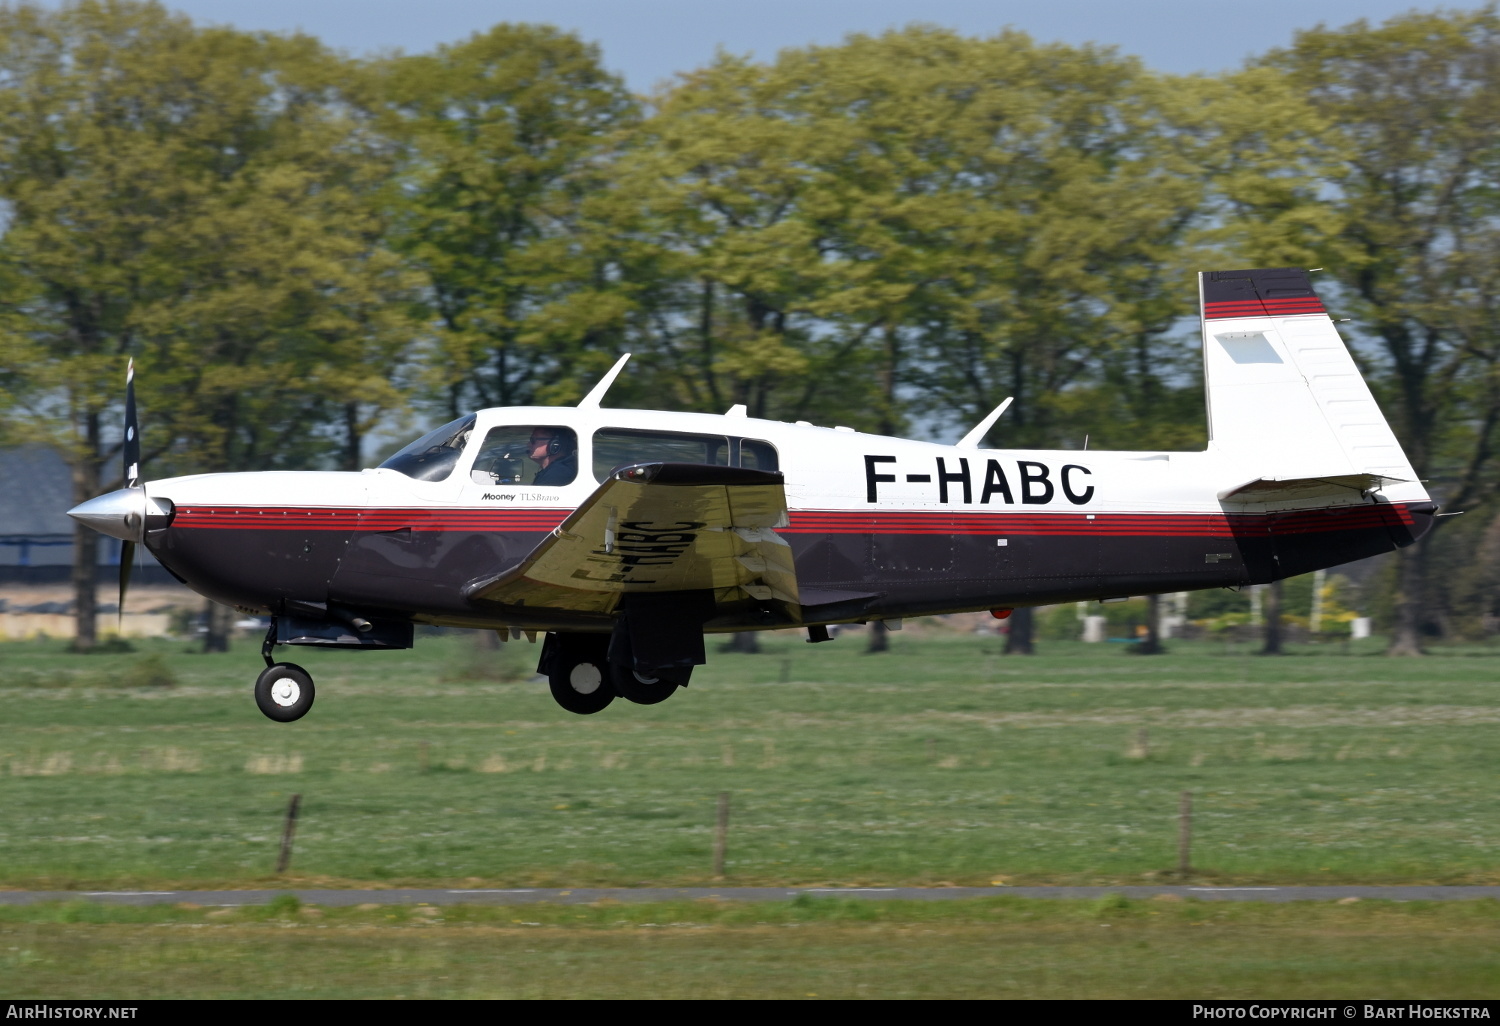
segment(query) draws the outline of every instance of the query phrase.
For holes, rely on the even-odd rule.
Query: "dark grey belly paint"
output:
[[[1237,521],[1232,539],[1194,536],[1134,537],[1110,534],[1103,519],[1097,534],[996,536],[971,534],[793,533],[786,536],[796,559],[799,586],[810,595],[843,595],[835,619],[893,617],[1263,583],[1410,545],[1431,527],[1434,503],[1407,506],[1413,524],[1369,523],[1342,530],[1337,518],[1357,515],[1358,507],[1320,512],[1329,529],[1290,534],[1277,528],[1293,516],[1306,528],[1309,514],[1278,515]],[[169,528],[149,536],[148,547],[167,568],[216,602],[278,612],[287,601],[327,602],[370,613],[498,626],[517,623],[517,611],[463,599],[465,586],[514,566],[548,535],[546,531],[296,531]],[[749,614],[740,619],[715,618],[714,628],[767,626]],[[541,630],[570,622],[568,615],[552,610],[533,624]],[[576,622],[586,630],[601,627],[587,619]]]

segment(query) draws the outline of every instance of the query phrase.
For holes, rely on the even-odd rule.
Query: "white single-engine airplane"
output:
[[[749,418],[741,405],[722,415],[603,409],[599,403],[627,356],[575,408],[488,408],[436,429],[369,471],[218,473],[141,483],[133,384],[127,384],[125,488],[81,504],[69,515],[122,540],[122,604],[135,545],[143,543],[175,577],[210,599],[271,618],[254,697],[268,718],[295,721],[313,705],[314,682],[302,667],[272,660],[274,644],[374,649],[411,647],[415,623],[493,629],[512,638],[546,632],[538,664],[559,704],[575,713],[596,713],[618,696],[645,705],[666,699],[704,662],[704,634],[802,626],[814,642],[828,639],[829,624],[984,610],[1268,582],[1409,545],[1430,528],[1436,512],[1304,272],[1290,268],[1199,274],[1210,442],[1203,452],[1016,451],[979,448],[1005,403],[954,446]]]

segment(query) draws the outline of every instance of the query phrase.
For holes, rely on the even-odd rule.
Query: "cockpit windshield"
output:
[[[467,444],[475,424],[476,416],[471,414],[435,429],[406,446],[380,464],[381,468],[392,469],[414,479],[437,482],[448,478]]]

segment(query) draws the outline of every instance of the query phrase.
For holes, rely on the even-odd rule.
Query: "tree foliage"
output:
[[[1500,421],[1500,213],[1495,186],[1500,179],[1500,14],[1491,6],[1473,12],[1411,13],[1374,28],[1363,21],[1339,30],[1301,32],[1292,48],[1269,55],[1265,62],[1304,95],[1326,128],[1319,154],[1321,177],[1338,221],[1323,243],[1327,262],[1362,336],[1389,415],[1419,477],[1430,480],[1439,499],[1460,509],[1495,495],[1496,434]],[[1402,552],[1395,651],[1417,652],[1428,599],[1427,562],[1433,536]]]
[[[5,213],[0,272],[14,287],[0,298],[0,323],[10,401],[24,434],[50,441],[69,459],[79,502],[119,483],[111,464],[126,356],[137,357],[148,466],[159,476],[175,467],[212,470],[307,466],[347,446],[337,429],[350,427],[351,403],[379,412],[400,402],[388,374],[407,332],[401,300],[409,273],[383,245],[382,214],[371,200],[387,172],[380,145],[337,102],[338,63],[313,40],[200,28],[154,4],[82,2],[51,11],[28,5],[0,8],[0,197]],[[95,536],[79,532],[79,622],[90,619]]]
[[[1114,385],[1145,394],[1160,385],[1161,340],[1190,298],[1190,286],[1170,270],[1173,244],[1193,224],[1202,184],[1153,160],[1168,133],[1157,80],[1131,61],[1097,48],[1036,45],[1017,32],[979,41],[936,29],[916,28],[783,53],[769,66],[726,55],[661,94],[616,167],[612,189],[594,205],[594,233],[618,241],[616,269],[604,291],[618,297],[628,332],[665,390],[686,408],[719,410],[743,402],[755,416],[836,418],[866,429],[896,431],[916,415],[943,422],[976,419],[1007,394],[1017,395],[1008,439],[1051,443],[1078,424],[1083,407],[1068,390],[1105,383],[1101,367],[1114,357]]]
[[[610,139],[634,120],[638,108],[619,80],[602,69],[597,49],[550,27],[501,24],[460,44],[440,46],[431,54],[397,58],[370,68],[367,100],[381,115],[381,125],[402,145],[402,186],[394,205],[396,246],[425,279],[424,307],[434,331],[423,361],[422,385],[453,416],[477,407],[520,405],[569,398],[572,366],[583,355],[619,342],[608,315],[572,299],[595,285],[599,263],[578,241],[580,206],[601,187]]]

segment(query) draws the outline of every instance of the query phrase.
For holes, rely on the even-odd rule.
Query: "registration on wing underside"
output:
[[[713,590],[720,602],[754,600],[799,603],[791,548],[775,531],[788,522],[781,474],[737,468],[689,464],[648,464],[618,470],[517,567],[495,578],[470,587],[470,598],[507,605],[558,606],[609,613],[623,593]]]

